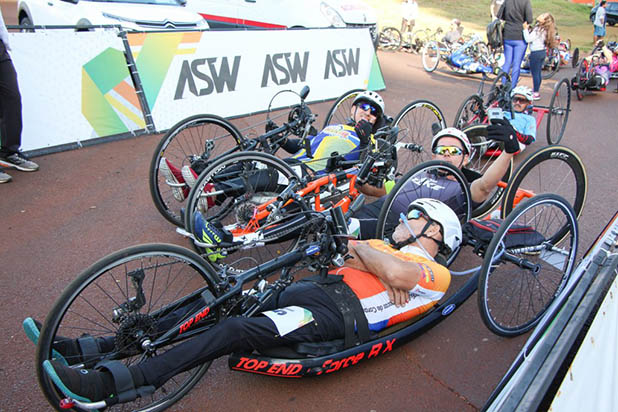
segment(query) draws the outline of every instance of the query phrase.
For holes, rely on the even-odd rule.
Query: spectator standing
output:
[[[597,44],[598,40],[601,40],[606,34],[606,30],[605,26],[606,20],[606,9],[605,11],[606,4],[606,0],[601,0],[596,12],[595,17],[593,24],[594,28],[594,35],[593,44]]]
[[[504,29],[504,50],[505,62],[502,68],[505,72],[511,74],[511,82],[513,89],[517,84],[519,77],[521,65],[527,46],[523,36],[523,23],[526,22],[531,25],[533,22],[532,8],[530,0],[505,0],[498,12],[498,18],[505,22]]]
[[[35,163],[27,159],[19,150],[21,143],[22,122],[21,97],[19,90],[17,79],[17,75],[8,51],[11,50],[9,43],[9,38],[2,14],[0,9],[0,132],[0,166],[9,167],[24,171],[36,171],[40,167]],[[5,183],[11,181],[11,176],[0,168],[0,183]]]
[[[529,59],[530,70],[533,80],[533,100],[539,100],[540,96],[539,91],[542,79],[541,74],[542,67],[547,51],[552,49],[555,45],[556,41],[556,33],[554,17],[549,13],[544,13],[538,16],[534,27],[529,27],[527,22],[523,22],[523,35],[524,39],[529,45],[530,50]]]
[[[418,16],[418,5],[416,0],[403,0],[401,4],[402,23],[401,28],[401,33],[412,32],[415,25],[415,21]]]

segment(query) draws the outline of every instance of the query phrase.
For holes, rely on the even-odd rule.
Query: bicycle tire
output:
[[[589,70],[589,65],[586,59],[582,59],[578,67],[576,74],[576,79],[577,83],[575,88],[577,100],[579,101],[583,100],[584,96],[585,85],[586,85],[589,79],[589,75],[588,68]]]
[[[229,150],[239,150],[246,144],[246,140],[235,126],[225,119],[216,115],[206,114],[198,114],[182,120],[170,128],[161,140],[154,151],[149,170],[149,185],[151,196],[157,209],[168,221],[177,226],[182,226],[181,209],[186,202],[176,200],[173,195],[172,189],[166,182],[165,178],[160,175],[160,163],[163,156],[179,169],[183,166],[191,164],[189,156],[202,156],[206,151],[207,144],[210,151],[207,160],[212,160]]]
[[[218,297],[216,276],[210,265],[194,252],[176,245],[160,244],[145,244],[124,249],[106,256],[82,272],[64,291],[51,310],[42,329],[36,355],[37,374],[39,383],[46,397],[52,406],[59,410],[59,401],[65,397],[53,384],[42,368],[43,361],[51,359],[52,344],[57,336],[81,338],[83,333],[89,333],[93,338],[113,337],[114,352],[106,354],[131,364],[143,356],[136,343],[127,338],[130,329],[126,323],[133,315],[135,331],[140,330],[152,337],[154,333],[157,337],[174,325],[154,331],[157,317],[165,311],[179,310],[182,297],[192,293],[203,288]],[[139,398],[131,403],[132,410],[143,411],[159,411],[164,410],[183,397],[201,378],[210,366],[208,362],[175,376],[147,398]],[[144,274],[141,290],[146,300],[142,306],[134,299],[138,294],[132,281],[138,278],[128,274]],[[212,310],[204,323],[217,323],[220,319],[219,310]],[[83,365],[83,359],[73,359],[67,355],[68,364]],[[113,314],[124,310],[124,321],[113,320]],[[200,306],[204,303],[193,299],[191,308]],[[85,362],[86,367],[92,367],[97,360]],[[151,321],[145,322],[143,316],[147,316]],[[119,342],[134,343],[126,346]],[[126,408],[128,404],[124,404],[117,407]],[[113,406],[109,410],[118,410]]]
[[[427,197],[442,201],[454,209],[460,220],[463,223],[469,220],[471,215],[471,204],[469,186],[467,181],[459,169],[448,163],[434,160],[417,165],[399,179],[386,198],[381,208],[378,219],[375,238],[380,239],[389,239],[399,220],[399,213],[407,211],[407,206],[414,200]],[[463,195],[463,204],[456,205],[458,198],[448,198],[436,188],[440,183],[432,184],[438,181],[430,176],[435,172],[442,176],[441,182],[447,181],[458,182]],[[455,250],[446,260],[450,264],[459,250]],[[404,205],[406,210],[403,210]]]
[[[575,152],[567,147],[555,145],[542,148],[530,155],[518,166],[508,184],[501,208],[502,219],[508,216],[514,208],[518,190],[522,188],[532,192],[536,196],[546,193],[550,193],[559,195],[568,201],[572,206],[577,218],[581,216],[587,194],[587,175],[583,162]]]
[[[293,179],[300,180],[298,174],[286,163],[274,156],[261,152],[242,152],[229,155],[219,159],[201,173],[189,195],[184,216],[185,229],[190,233],[194,233],[194,213],[200,208],[205,186],[211,188],[210,184],[216,185],[228,184],[235,178],[242,179],[243,191],[236,193],[222,193],[215,197],[214,204],[210,205],[202,214],[206,220],[216,219],[225,227],[229,229],[240,223],[250,220],[255,206],[273,198]],[[230,265],[230,261],[234,262],[233,269],[240,272],[272,259],[290,249],[296,244],[298,237],[279,243],[266,244],[258,248],[252,248],[235,250],[233,255],[221,260],[216,260],[210,263],[218,269],[223,265]],[[250,179],[251,174],[258,173],[262,170],[267,170],[276,174],[278,184],[270,190],[260,190]],[[233,176],[222,177],[227,168],[232,171]],[[204,254],[209,252],[199,247],[195,246],[199,253]]]
[[[493,104],[500,96],[505,85],[501,84],[503,77],[506,83],[510,89],[511,78],[509,74],[501,70],[496,74],[496,75],[491,84],[489,92],[487,94],[483,94],[483,98],[484,102],[486,108]]]
[[[441,57],[439,47],[437,41],[430,41],[426,42],[422,50],[422,63],[424,68],[426,72],[431,72],[435,71],[438,66]]]
[[[548,60],[548,70],[542,70],[541,75],[542,79],[548,79],[552,77],[557,73],[560,68],[560,54],[558,49],[553,48],[549,55],[545,58]]]
[[[511,337],[525,333],[536,325],[552,302],[564,288],[574,268],[577,253],[578,237],[577,219],[569,203],[558,195],[552,194],[544,194],[522,203],[505,219],[487,247],[478,282],[478,304],[482,320],[491,331],[501,336]],[[503,249],[501,245],[508,231],[514,225],[531,227],[540,238],[532,232],[528,235],[518,235],[524,238],[523,246],[510,245]],[[508,260],[498,256],[501,250],[514,259]],[[556,237],[563,237],[557,242]],[[514,262],[518,259],[520,264]]]
[[[364,89],[353,89],[346,92],[338,98],[330,109],[324,121],[323,128],[333,124],[347,124],[351,118],[351,109],[353,100],[358,94],[365,91]]]
[[[465,99],[457,110],[453,124],[452,126],[461,130],[470,126],[484,123],[486,120],[486,116],[485,109],[482,97],[477,94],[473,94]]]
[[[469,156],[469,161],[466,168],[478,173],[482,175],[499,155],[497,154],[487,155],[488,149],[490,144],[487,135],[487,125],[473,125],[463,130],[470,140],[472,147],[472,152]],[[496,187],[486,200],[472,210],[472,217],[475,218],[483,217],[493,210],[500,201],[504,193],[505,189],[497,185]],[[511,158],[507,169],[501,180],[506,183],[511,177],[513,169],[513,159]],[[494,149],[500,149],[501,145],[496,145]]]
[[[386,27],[381,31],[379,35],[378,46],[381,50],[390,51],[396,51],[400,49],[402,42],[402,34],[397,28],[393,27]]]
[[[570,112],[571,98],[571,89],[569,81],[567,78],[562,78],[554,87],[551,99],[550,98],[549,110],[546,128],[546,135],[548,144],[553,145],[558,144],[562,138],[564,134]]]
[[[412,102],[406,105],[396,116],[392,125],[400,128],[397,144],[408,144],[412,143],[422,146],[420,152],[398,147],[397,154],[398,170],[406,170],[413,166],[425,161],[431,160],[431,140],[434,133],[434,124],[442,130],[447,127],[445,118],[440,108],[434,103],[425,99],[421,99]]]

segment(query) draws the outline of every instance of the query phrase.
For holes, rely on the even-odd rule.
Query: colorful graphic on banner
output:
[[[119,50],[110,47],[82,66],[82,113],[88,121],[98,136],[105,136],[124,133],[145,128],[145,123],[136,93],[128,71],[124,54]]]

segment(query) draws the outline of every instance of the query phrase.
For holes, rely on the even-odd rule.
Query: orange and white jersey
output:
[[[359,299],[362,307],[367,318],[370,330],[379,331],[400,322],[407,320],[425,312],[436,304],[444,295],[450,284],[451,275],[448,269],[432,260],[417,254],[407,253],[392,248],[379,240],[369,240],[370,246],[376,249],[393,255],[402,260],[416,263],[422,269],[422,275],[418,284],[409,291],[410,299],[406,305],[398,307],[391,303],[387,292],[381,281],[373,274],[355,269],[344,267],[332,272],[334,274],[343,275],[343,280],[353,291]]]

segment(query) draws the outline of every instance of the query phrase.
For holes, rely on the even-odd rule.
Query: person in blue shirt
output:
[[[488,136],[490,139],[503,140],[503,136],[511,134],[515,135],[520,145],[520,149],[519,153],[536,140],[536,121],[535,117],[527,113],[533,101],[533,92],[528,86],[517,86],[510,93],[513,112],[513,116],[510,111],[504,111],[504,116],[507,121],[498,122],[498,127],[488,127]]]

